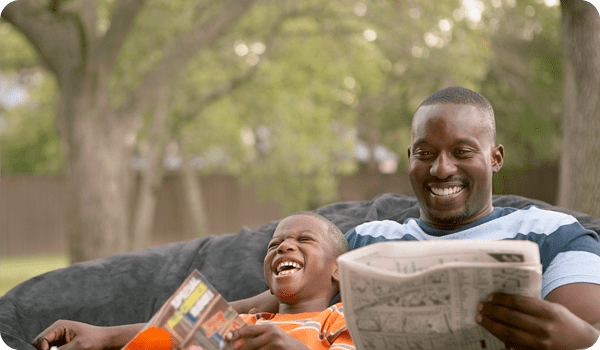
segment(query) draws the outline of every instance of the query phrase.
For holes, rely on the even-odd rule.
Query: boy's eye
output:
[[[298,241],[303,241],[305,242],[312,241],[316,240],[313,237],[309,236],[302,236],[298,238]]]

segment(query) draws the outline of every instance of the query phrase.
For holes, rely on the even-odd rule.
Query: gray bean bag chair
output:
[[[253,296],[267,289],[263,274],[263,257],[277,222],[272,222],[256,229],[242,228],[238,233],[219,236],[210,236],[112,256],[105,258],[73,265],[66,268],[49,272],[31,279],[15,287],[0,299],[0,332],[5,343],[15,349],[35,349],[29,343],[43,330],[58,319],[68,319],[103,326],[147,322],[166,300],[193,270],[197,269],[230,301]],[[315,211],[329,219],[344,232],[364,222],[387,219],[401,222],[419,215],[418,205],[415,198],[390,194],[384,194],[369,202],[347,202],[332,204]],[[546,203],[517,196],[494,196],[494,206],[522,208],[531,205],[568,213],[576,217],[583,226],[600,233],[600,220],[591,216],[566,210]]]

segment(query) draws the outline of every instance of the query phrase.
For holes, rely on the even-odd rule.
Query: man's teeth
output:
[[[301,269],[301,265],[295,262],[291,261],[287,261],[280,263],[277,267],[276,272],[277,270],[277,275],[284,275],[288,274],[293,273]],[[282,269],[286,267],[290,267],[292,268],[281,271],[283,270]]]
[[[443,188],[439,188],[431,187],[431,191],[435,194],[441,196],[446,196],[454,194],[462,190],[462,187],[458,186],[454,186],[456,187]]]

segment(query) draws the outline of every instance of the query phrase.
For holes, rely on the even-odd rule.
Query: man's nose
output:
[[[287,251],[292,251],[296,249],[296,245],[292,242],[289,240],[285,240],[279,245],[278,250],[279,253],[283,253]]]
[[[433,163],[430,170],[430,174],[440,179],[445,179],[455,174],[457,169],[452,157],[444,153],[440,153]]]

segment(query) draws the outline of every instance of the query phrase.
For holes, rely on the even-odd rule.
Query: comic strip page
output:
[[[542,268],[539,262],[539,251],[536,243],[511,241],[429,242],[389,242],[373,244],[342,255],[338,260],[340,269],[342,298],[346,320],[358,350],[391,349],[430,350],[439,349],[506,349],[503,344],[475,322],[477,304],[494,292],[501,292],[540,297]]]

